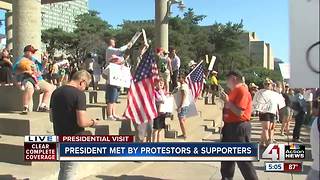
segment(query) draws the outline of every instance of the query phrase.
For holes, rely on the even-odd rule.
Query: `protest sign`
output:
[[[290,80],[290,86],[294,88],[319,88],[320,77],[319,50],[320,46],[319,41],[319,0],[296,0],[294,1],[289,1],[290,31],[290,59],[289,59],[291,67],[290,69],[291,73]]]
[[[144,41],[144,44],[147,45],[148,43],[145,30],[143,29],[142,28],[142,33]]]
[[[104,76],[108,78],[105,79],[107,80],[107,84],[111,84],[110,85],[122,87],[129,88],[131,83],[131,77],[130,68],[127,67],[122,65],[118,65],[113,63],[110,63],[107,68],[103,71]]]
[[[290,79],[290,64],[286,63],[283,63],[279,64],[280,69],[281,73],[281,74],[283,78],[283,79],[287,80],[285,79]]]
[[[209,64],[209,59],[208,55],[205,55],[206,64]]]
[[[208,70],[211,71],[212,71],[216,60],[216,56],[212,56],[209,66]]]
[[[164,102],[165,103],[161,104],[160,105],[159,111],[163,113],[172,113],[173,111],[174,101],[174,97],[172,96],[167,96],[164,100]]]
[[[132,45],[135,44],[135,43],[140,36],[141,36],[142,32],[136,32],[135,34],[130,41],[131,44],[132,42]]]

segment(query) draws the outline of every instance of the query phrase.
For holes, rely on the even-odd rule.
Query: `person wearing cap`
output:
[[[261,140],[260,145],[264,147],[265,147],[269,144],[275,143],[274,136],[274,132],[276,117],[279,110],[285,107],[285,103],[284,99],[282,95],[274,91],[273,90],[273,86],[274,84],[272,80],[268,78],[266,78],[266,79],[263,84],[264,84],[264,88],[258,91],[253,98],[253,107],[254,111],[258,111],[259,113],[259,120],[261,121],[262,127]]]
[[[197,63],[193,60],[191,60],[188,64],[190,71],[189,69],[189,73],[196,67]]]
[[[156,54],[158,58],[158,63],[160,72],[160,76],[164,79],[165,85],[164,90],[167,92],[169,92],[170,80],[170,72],[172,71],[171,60],[172,59],[168,58],[167,53],[163,48],[156,48]]]
[[[210,89],[212,93],[212,97],[211,95],[212,100],[212,104],[215,104],[215,96],[217,95],[218,89],[218,80],[217,78],[218,72],[214,70],[211,72],[210,83]]]
[[[259,87],[254,83],[250,83],[249,86],[249,90],[252,97],[254,97],[256,92],[257,92]]]
[[[249,90],[252,97],[253,99],[255,95],[258,90],[259,87],[254,83],[250,83],[249,86]],[[252,114],[254,116],[258,116],[258,112],[257,111],[253,111]]]
[[[225,104],[223,112],[223,117],[224,125],[222,129],[222,137],[221,142],[232,142],[249,143],[251,140],[251,124],[250,122],[252,106],[252,98],[249,92],[247,87],[243,84],[242,80],[242,76],[240,72],[236,71],[230,71],[227,76],[227,85],[230,89],[230,93],[228,95],[221,91],[221,97]],[[241,172],[244,179],[257,180],[258,178],[254,167],[251,161],[238,161],[237,164]],[[223,180],[228,179],[233,179],[235,168],[235,161],[222,161],[220,170]]]
[[[47,112],[49,103],[50,97],[53,91],[54,87],[43,79],[42,74],[43,68],[45,67],[46,63],[47,62],[42,62],[33,55],[39,50],[35,48],[31,45],[27,45],[24,49],[24,55],[17,60],[14,64],[13,67],[13,71],[16,72],[18,64],[22,59],[26,58],[36,64],[36,70],[38,75],[37,78],[39,85],[40,91],[43,92],[43,96],[40,105],[38,109],[39,112]],[[33,85],[29,82],[27,82],[24,89],[22,99],[24,108],[23,109],[22,114],[26,114],[30,111],[29,106],[30,102],[32,99],[34,91],[34,89]],[[19,76],[17,73],[17,78],[19,78]]]

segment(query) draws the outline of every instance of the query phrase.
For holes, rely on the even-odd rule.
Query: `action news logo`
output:
[[[263,159],[272,159],[272,161],[285,161],[285,159],[304,159],[305,157],[305,146],[300,144],[293,144],[289,145],[281,144],[270,144],[263,153],[262,156]]]

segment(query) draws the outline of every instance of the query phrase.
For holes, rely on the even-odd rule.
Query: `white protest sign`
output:
[[[290,69],[291,73],[290,80],[290,85],[294,88],[319,88],[320,77],[319,73],[313,72],[313,69],[320,72],[319,55],[319,50],[320,46],[319,44],[315,46],[308,52],[308,50],[311,46],[319,41],[319,0],[293,0],[289,1],[290,23],[290,62],[291,67]],[[309,56],[308,61],[307,58],[308,54]]]
[[[284,78],[282,79],[290,79],[290,64],[286,63],[282,63],[280,64],[279,65],[280,69],[282,77]]]
[[[209,64],[209,59],[208,55],[205,55],[206,63]]]
[[[131,83],[131,75],[130,68],[127,67],[122,65],[118,65],[113,63],[110,63],[106,69],[104,70],[103,74],[105,74],[107,78],[107,84],[111,84],[110,85],[122,87],[129,88]]]
[[[216,60],[216,56],[212,56],[209,66],[208,70],[211,71],[212,71]]]
[[[163,113],[172,113],[173,111],[174,104],[174,100],[173,96],[167,96],[164,100],[164,102],[165,103],[161,104],[160,105],[159,111]]]
[[[140,36],[141,36],[142,32],[136,32],[135,34],[130,41],[132,44],[132,45],[135,44],[135,43]]]
[[[147,45],[148,43],[145,30],[143,29],[142,28],[142,33],[144,41],[144,44]]]

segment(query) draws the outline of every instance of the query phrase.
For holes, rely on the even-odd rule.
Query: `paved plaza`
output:
[[[52,126],[47,113],[33,112],[28,115],[20,115],[19,112],[2,112],[0,115],[0,132],[1,136],[0,141],[0,179],[41,179],[52,180],[57,179],[58,163],[54,162],[33,162],[31,165],[23,161],[23,147],[24,135],[30,134],[39,135],[43,135],[52,134]],[[218,162],[152,162],[86,162],[81,164],[78,171],[79,179],[87,180],[110,179],[134,179],[138,180],[145,179],[220,179],[220,163]],[[204,105],[204,100],[198,100],[197,105],[199,113],[199,117],[191,118],[187,120],[187,127],[188,135],[187,142],[214,142],[219,141],[220,136],[218,128],[213,128],[219,126],[221,122],[221,110],[218,105]],[[306,158],[304,162],[303,173],[296,174],[264,172],[264,161],[254,162],[258,175],[259,179],[279,179],[284,180],[289,179],[300,180],[305,179],[311,164],[311,159],[309,139],[309,133],[307,128],[303,128],[302,139],[306,144]],[[118,134],[122,124],[120,121],[105,121],[101,120],[97,129],[87,129],[94,133],[98,133],[103,134],[104,131],[110,134]],[[104,99],[104,91],[98,91],[97,96],[98,103],[94,104],[88,104],[88,109],[89,117],[102,119],[102,110]],[[260,124],[255,117],[252,121],[252,141],[258,142],[260,138],[261,128]],[[166,119],[167,123],[172,131],[178,131],[179,135],[181,134],[178,121],[175,114],[174,120]],[[279,131],[280,125],[277,125],[276,132],[276,140],[281,143],[285,143],[289,141],[290,137],[279,136]],[[117,112],[123,112],[126,105],[126,96],[120,96],[121,103],[117,105]],[[185,141],[181,139],[166,138],[161,141],[172,142]],[[235,179],[243,179],[239,170],[236,167]]]

